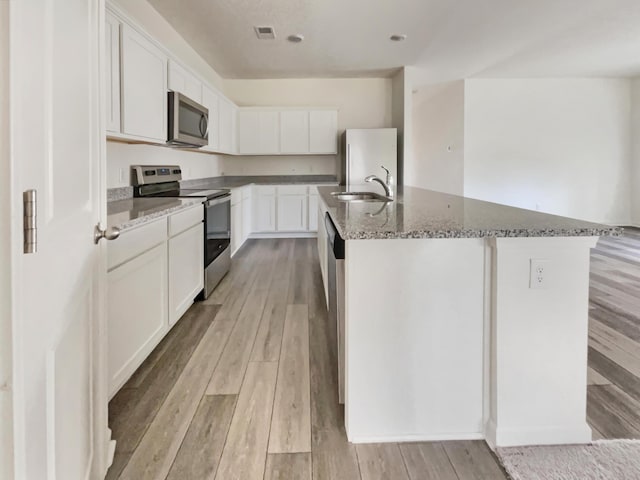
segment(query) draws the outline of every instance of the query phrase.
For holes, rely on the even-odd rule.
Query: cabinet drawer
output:
[[[203,210],[203,205],[200,204],[193,208],[173,214],[169,218],[169,236],[173,237],[179,233],[203,221],[204,217]]]
[[[308,191],[308,186],[304,185],[288,185],[284,186],[278,186],[278,195],[306,195]]]
[[[108,270],[113,268],[161,243],[167,239],[167,219],[163,218],[153,222],[125,232],[115,241],[108,243],[107,255],[108,257]]]

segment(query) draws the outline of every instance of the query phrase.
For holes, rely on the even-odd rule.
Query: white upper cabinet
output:
[[[279,116],[277,111],[265,110],[260,110],[240,109],[238,113],[239,140],[239,153],[244,154],[275,154],[279,153]]]
[[[181,93],[197,103],[203,103],[203,87],[201,82],[193,75],[181,66],[175,62],[170,60],[169,62],[168,81],[168,88],[173,91]]]
[[[122,133],[162,143],[166,142],[167,136],[167,57],[158,47],[128,25],[121,25],[121,40],[122,120]]]
[[[220,144],[219,140],[220,136],[220,123],[219,100],[217,93],[207,86],[203,84],[202,89],[202,105],[208,109],[208,145],[202,148],[205,150],[212,151],[218,151]]]
[[[320,154],[333,154],[337,153],[337,110],[313,110],[309,112],[309,153]]]
[[[238,116],[239,148],[239,154],[263,155],[286,154],[337,154],[337,110],[331,110],[241,108]]]
[[[223,97],[219,97],[219,146],[218,151],[225,153],[236,153],[236,115],[237,109],[233,103]]]
[[[309,153],[309,112],[305,110],[289,110],[280,112],[280,152],[288,154],[303,153]]]
[[[120,29],[121,23],[117,18],[108,12],[106,12],[105,23],[105,97],[105,105],[106,129],[111,132],[119,133],[121,129],[120,104]]]

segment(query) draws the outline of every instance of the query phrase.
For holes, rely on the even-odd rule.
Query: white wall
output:
[[[0,170],[3,174],[0,178],[0,478],[5,479],[13,478],[13,456],[11,392],[2,387],[11,383],[12,350],[11,345],[11,245],[10,229],[11,221],[10,194],[11,190],[9,128],[9,27],[9,10],[10,2],[0,2]]]
[[[334,107],[338,108],[338,125],[339,133],[348,128],[372,128],[391,127],[391,79],[375,78],[328,79],[290,79],[224,80],[224,90],[230,99],[240,106],[305,106]],[[300,172],[299,169],[307,170],[312,169],[314,173],[336,173],[336,158],[332,156],[316,156],[305,159],[296,156],[286,157],[252,157],[239,156],[224,158],[225,174],[242,171],[246,173],[276,174],[293,173],[311,173],[307,171]]]
[[[631,223],[636,226],[640,226],[640,77],[632,80],[631,84],[632,94],[632,122],[631,139],[632,145],[631,181]]]
[[[398,134],[398,167],[397,165],[398,176],[397,180],[399,184],[406,184],[405,175],[405,165],[410,164],[412,160],[413,143],[412,134],[413,129],[412,114],[412,77],[413,71],[411,67],[402,67],[392,78],[392,122],[391,126],[397,128]]]
[[[189,152],[178,149],[144,144],[128,144],[112,141],[107,141],[107,188],[121,187],[130,185],[130,165],[180,165],[183,171],[182,175],[184,180],[191,179],[217,176],[222,174],[222,167],[221,156],[196,152]],[[121,169],[123,174],[122,181],[120,177]]]
[[[122,10],[128,15],[150,35],[176,56],[184,65],[189,67],[211,84],[219,89],[222,85],[222,79],[219,75],[186,41],[146,0],[110,0],[111,3]]]
[[[624,225],[630,221],[631,99],[631,82],[627,79],[524,79],[520,80],[472,79],[465,82],[464,177],[464,192],[466,196],[593,221]]]
[[[413,134],[413,159],[405,163],[405,184],[447,193],[459,195],[463,195],[464,169],[464,81],[458,81],[422,87],[413,96],[412,114]]]

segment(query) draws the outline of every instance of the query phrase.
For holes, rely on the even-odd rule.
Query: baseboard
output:
[[[486,440],[491,448],[502,447],[537,445],[581,444],[591,443],[592,439],[592,433],[591,429],[586,422],[580,425],[561,427],[531,428],[498,428],[492,420],[486,424]]]
[[[354,444],[363,443],[397,443],[416,442],[439,441],[464,440],[483,440],[485,437],[483,433],[479,432],[473,432],[469,433],[443,433],[421,434],[392,435],[388,436],[359,436],[348,438],[349,442]]]
[[[267,232],[263,233],[253,233],[248,237],[251,239],[259,239],[282,238],[317,238],[317,232]]]

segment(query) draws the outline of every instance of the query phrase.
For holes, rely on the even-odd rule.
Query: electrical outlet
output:
[[[548,280],[549,268],[549,261],[545,259],[530,259],[530,274],[529,289],[539,289],[546,288]]]

